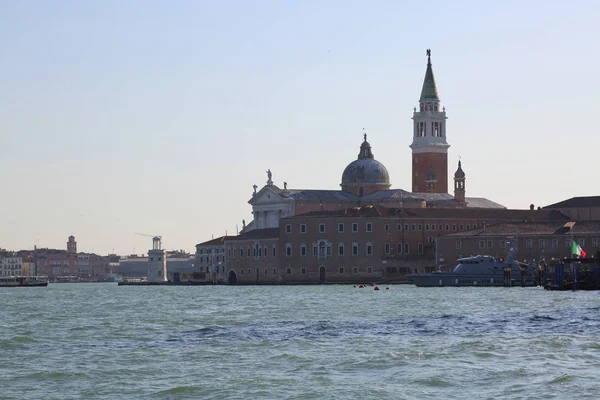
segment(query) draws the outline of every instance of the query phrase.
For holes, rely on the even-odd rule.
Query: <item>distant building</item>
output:
[[[225,254],[225,241],[232,238],[232,236],[223,236],[200,243],[196,245],[195,262],[195,271],[201,274],[205,274],[205,279],[210,279],[216,281],[220,281],[224,280],[226,275],[225,270],[226,259]]]
[[[6,257],[0,258],[0,276],[23,276],[23,261],[21,257],[8,256],[10,257]]]
[[[600,220],[600,196],[589,196],[587,197],[575,197],[550,205],[544,207],[544,209],[552,209],[559,210],[570,217],[572,219],[576,221],[596,220]]]
[[[506,222],[486,225],[467,231],[450,234],[437,239],[440,263],[453,266],[458,258],[474,255],[491,255],[497,257],[506,257],[508,246],[513,245],[517,250],[517,259],[522,262],[535,263],[542,261],[548,262],[558,259],[572,256],[572,244],[573,240],[585,250],[590,258],[600,251],[600,221],[554,221],[527,220],[515,222]]]

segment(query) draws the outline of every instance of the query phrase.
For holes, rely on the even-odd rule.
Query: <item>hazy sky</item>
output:
[[[253,184],[264,185],[269,167],[276,185],[286,180],[291,188],[338,189],[344,167],[356,157],[365,127],[375,155],[389,170],[393,188],[410,189],[412,110],[417,105],[426,67],[425,49],[431,48],[433,66],[441,100],[448,113],[449,169],[453,173],[460,154],[465,172],[467,196],[483,196],[512,208],[545,205],[573,196],[599,194],[597,155],[600,147],[598,52],[600,2],[594,1],[427,1],[46,1],[4,1],[0,1],[0,178],[2,182],[0,209],[0,248],[17,249],[39,247],[65,248],[68,235],[75,235],[81,252],[145,253],[152,241],[133,232],[162,235],[164,247],[191,250],[196,243],[236,230],[242,219],[251,220],[249,200]]]

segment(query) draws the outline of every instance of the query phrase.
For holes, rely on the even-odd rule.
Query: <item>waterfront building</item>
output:
[[[436,247],[436,242],[440,237],[468,232],[502,222],[518,222],[526,220],[538,223],[553,221],[560,224],[568,223],[568,217],[556,210],[517,210],[495,209],[402,209],[371,205],[334,211],[314,212],[282,219],[280,230],[280,246],[282,250],[279,259],[283,282],[357,282],[387,280],[403,280],[407,273],[430,272],[436,269],[444,255]]]
[[[226,256],[222,271],[227,271],[226,281],[231,284],[242,283],[253,283],[257,284],[272,283],[276,283],[282,281],[282,272],[280,269],[281,248],[280,250],[280,228],[265,228],[252,230],[234,237],[229,237],[224,241],[226,250],[225,254]]]
[[[437,245],[439,257],[439,263],[453,266],[458,258],[474,255],[486,254],[496,257],[505,257],[509,248],[514,246],[517,251],[517,260],[537,265],[542,261],[549,263],[554,260],[572,256],[572,244],[573,240],[585,250],[589,257],[594,256],[600,249],[600,221],[573,221],[568,219],[564,221],[547,221],[536,219],[527,219],[522,221],[508,222],[489,224],[473,229],[444,236],[437,239]],[[542,212],[538,210],[533,213]]]
[[[0,258],[0,276],[23,276],[23,261],[21,257],[9,256]]]
[[[224,280],[226,275],[225,266],[226,262],[225,241],[233,237],[234,236],[223,236],[200,243],[196,245],[195,262],[195,266],[194,270],[206,279],[210,279],[216,281],[220,281]]]
[[[412,150],[411,190],[393,189],[389,172],[383,163],[376,159],[365,132],[357,156],[343,169],[339,190],[293,189],[283,182],[283,188],[275,184],[271,170],[267,170],[267,182],[260,190],[256,184],[249,202],[252,208],[252,219],[248,224],[243,220],[240,236],[216,239],[196,245],[197,266],[206,272],[210,261],[216,271],[215,279],[236,283],[280,283],[357,282],[387,280],[403,280],[407,273],[434,271],[447,255],[441,254],[436,244],[439,237],[468,232],[497,224],[527,221],[563,223],[569,222],[570,209],[578,206],[558,203],[543,210],[509,210],[497,202],[481,197],[467,197],[466,174],[460,159],[453,176],[453,193],[449,194],[447,120],[445,108],[441,106],[431,60],[431,54],[428,49],[426,71],[417,108],[413,109]],[[600,218],[600,211],[589,211],[590,218]],[[219,257],[215,268],[214,255]]]

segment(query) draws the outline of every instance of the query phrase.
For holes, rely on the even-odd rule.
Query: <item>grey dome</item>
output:
[[[455,178],[465,178],[465,174],[463,170],[462,171],[461,161],[459,160],[458,164],[458,168],[454,175]]]
[[[360,151],[358,159],[349,164],[345,169],[342,176],[342,186],[347,186],[382,185],[389,186],[390,184],[389,174],[384,165],[375,159],[372,153],[370,144],[367,142],[365,133],[364,141],[361,145]]]

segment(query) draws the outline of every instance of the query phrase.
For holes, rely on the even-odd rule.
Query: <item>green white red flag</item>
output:
[[[572,244],[572,254],[576,255],[582,258],[585,258],[587,253],[583,250],[581,246],[579,246],[573,239]]]

